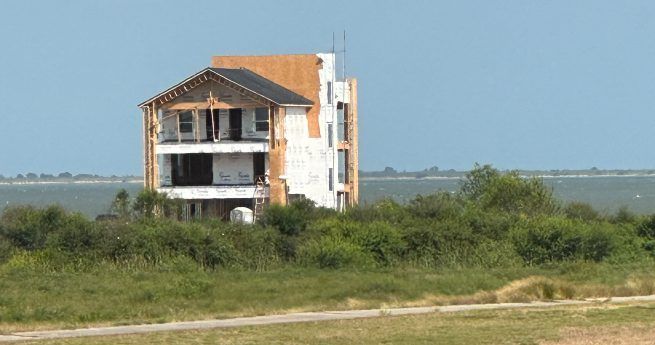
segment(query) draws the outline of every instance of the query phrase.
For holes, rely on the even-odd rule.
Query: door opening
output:
[[[236,141],[241,140],[242,130],[242,109],[238,108],[234,109],[229,109],[229,131],[230,139]]]

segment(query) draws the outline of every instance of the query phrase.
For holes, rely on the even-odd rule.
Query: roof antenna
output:
[[[333,31],[332,40],[332,53],[334,56],[335,52],[335,34]]]
[[[346,32],[344,29],[343,34],[343,54],[342,69],[342,73],[343,81],[347,80],[346,79]]]

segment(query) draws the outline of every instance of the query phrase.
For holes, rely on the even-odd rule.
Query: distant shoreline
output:
[[[532,177],[548,179],[569,178],[599,178],[622,177],[655,177],[655,174],[596,174],[598,175],[590,174],[560,175],[527,175],[521,174],[521,178],[532,178]],[[392,181],[397,180],[397,181],[420,180],[460,180],[465,178],[465,176],[428,176],[424,177],[402,176],[396,177],[361,177],[360,181]]]
[[[98,180],[62,181],[40,181],[0,181],[0,185],[36,185],[59,184],[101,184],[124,183],[143,183],[143,180]]]
[[[96,180],[81,180],[77,181],[73,180],[61,181],[41,181],[37,180],[29,181],[0,181],[0,186],[11,185],[44,185],[83,184],[109,184],[128,183],[130,184],[143,183],[142,179],[118,180],[105,180],[100,179]],[[601,174],[595,175],[587,174],[565,175],[523,175],[522,173],[521,178],[531,178],[533,177],[546,179],[573,178],[609,178],[632,177],[655,177],[655,174]],[[390,177],[392,176],[382,177],[361,177],[360,181],[396,181],[439,180],[462,180],[466,176],[428,176],[422,177],[404,176]]]

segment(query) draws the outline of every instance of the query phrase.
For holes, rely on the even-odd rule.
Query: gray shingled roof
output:
[[[237,84],[274,102],[281,105],[313,105],[312,101],[287,89],[282,86],[271,81],[245,68],[234,69],[222,68],[210,68],[210,70]]]
[[[138,106],[143,106],[160,96],[174,89],[188,80],[194,77],[209,71],[221,76],[226,79],[265,98],[279,105],[287,105],[310,106],[314,104],[312,101],[245,68],[232,69],[224,68],[213,68],[209,67],[195,74],[191,77],[142,103]]]

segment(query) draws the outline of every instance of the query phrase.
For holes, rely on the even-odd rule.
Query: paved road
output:
[[[437,307],[421,307],[339,311],[294,313],[289,314],[225,319],[138,325],[119,326],[64,330],[18,332],[10,334],[0,335],[0,342],[5,342],[25,340],[35,340],[78,337],[122,335],[166,331],[198,330],[205,329],[238,327],[245,326],[324,321],[331,320],[341,320],[389,316],[420,314],[439,312],[443,313],[479,310],[511,309],[518,308],[545,308],[569,305],[580,305],[598,303],[614,303],[647,302],[655,301],[655,295],[648,296],[618,297],[605,299],[563,300],[548,302],[515,303],[480,304],[441,306]]]

